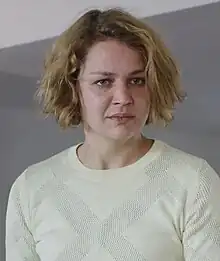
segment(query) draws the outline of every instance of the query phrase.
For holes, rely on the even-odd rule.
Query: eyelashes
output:
[[[146,81],[144,77],[136,77],[134,78],[128,79],[127,84],[129,86],[145,86]],[[93,84],[98,86],[99,87],[111,87],[113,85],[114,81],[114,79],[108,78],[103,78],[105,79],[100,79],[94,82]]]
[[[111,79],[101,79],[96,81],[95,80],[94,84],[100,87],[105,86],[109,86],[113,84],[113,80]]]
[[[145,81],[146,82],[144,77],[138,77],[140,78],[135,78],[131,79],[130,83],[131,81],[131,84],[136,85],[142,86],[145,85]]]

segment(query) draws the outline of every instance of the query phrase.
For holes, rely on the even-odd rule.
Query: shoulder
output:
[[[50,183],[48,182],[52,182],[56,179],[59,178],[60,173],[66,169],[68,165],[67,163],[68,159],[69,151],[75,146],[73,146],[62,151],[41,161],[36,163],[29,166],[16,178],[11,187],[11,191],[16,190],[20,191],[25,190],[31,191],[38,190],[46,184]]]
[[[161,155],[164,158],[168,161],[169,161],[171,165],[175,166],[176,164],[177,166],[179,165],[194,169],[194,170],[199,168],[200,164],[205,160],[203,158],[196,156],[188,152],[186,152],[180,149],[163,142],[161,142],[163,145],[163,149]]]
[[[164,143],[164,146],[160,156],[162,165],[166,165],[166,168],[168,175],[173,177],[181,186],[185,190],[190,194],[195,196],[196,193],[200,190],[202,186],[204,187],[209,187],[209,188],[218,186],[220,192],[220,180],[219,176],[215,170],[210,165],[206,160],[200,157],[193,155],[182,150],[176,148]]]

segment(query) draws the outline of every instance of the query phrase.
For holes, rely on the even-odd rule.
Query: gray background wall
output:
[[[168,14],[147,18],[146,21],[162,34],[166,43],[170,47],[180,66],[182,73],[182,83],[184,88],[188,93],[188,99],[181,105],[177,107],[175,119],[173,123],[165,129],[150,127],[145,130],[146,135],[164,140],[172,145],[191,153],[204,158],[220,173],[220,155],[219,151],[220,145],[220,90],[219,86],[220,64],[220,2],[202,7],[193,8]],[[33,100],[33,96],[41,71],[43,58],[46,50],[54,39],[50,39],[33,43],[0,50],[0,184],[1,188],[0,193],[1,206],[0,221],[0,260],[4,260],[5,213],[9,189],[13,181],[27,166],[44,159],[82,140],[83,136],[81,129],[61,131],[52,118],[44,120],[40,114],[36,105]]]

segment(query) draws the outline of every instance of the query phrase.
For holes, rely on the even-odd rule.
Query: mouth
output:
[[[119,123],[124,123],[129,121],[135,118],[133,115],[129,114],[116,114],[109,116],[108,119],[116,121]]]
[[[114,114],[108,117],[109,118],[129,118],[127,119],[131,118],[134,118],[134,115],[130,114],[126,114],[118,113],[116,114]]]

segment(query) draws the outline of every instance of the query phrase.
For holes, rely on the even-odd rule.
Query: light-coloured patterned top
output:
[[[196,157],[174,148],[157,139],[148,153],[135,163],[122,168],[106,170],[87,169],[78,159],[76,153],[77,146],[72,147],[46,160],[29,167],[17,178],[11,189],[8,204],[6,220],[6,261],[129,261],[220,261],[220,179],[216,173],[205,160]]]

